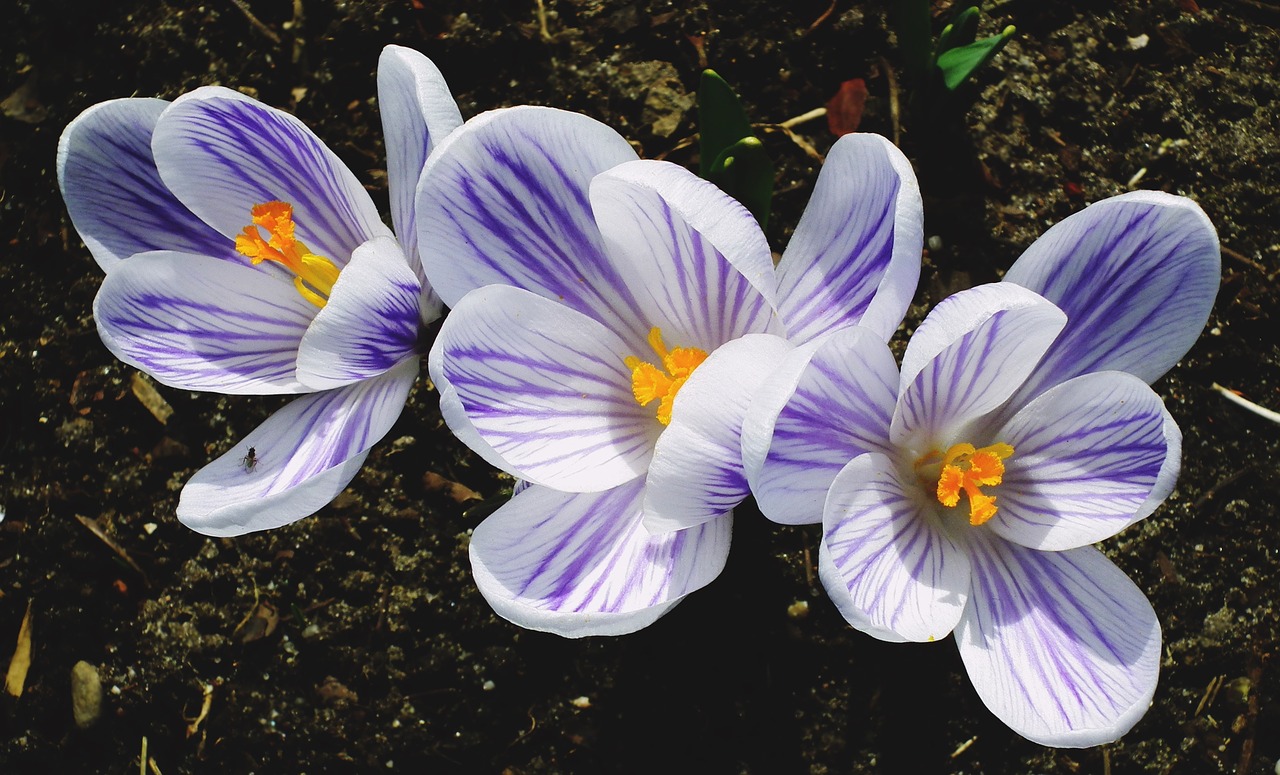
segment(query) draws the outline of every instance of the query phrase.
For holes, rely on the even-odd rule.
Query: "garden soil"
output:
[[[1111,773],[1272,773],[1280,756],[1280,527],[1276,509],[1279,426],[1228,401],[1214,385],[1280,410],[1280,135],[1280,5],[1272,0],[1006,0],[989,7],[982,34],[1017,25],[1015,40],[951,102],[924,104],[905,77],[887,3],[617,0],[207,0],[203,2],[9,0],[0,32],[0,662],[14,680],[0,698],[0,773],[135,773],[199,773]],[[572,640],[522,630],[497,617],[474,588],[466,552],[470,531],[510,494],[511,485],[449,435],[425,378],[351,487],[317,515],[275,532],[209,540],[183,527],[173,515],[182,482],[266,418],[283,399],[196,394],[155,385],[114,359],[97,338],[91,307],[103,275],[71,226],[54,178],[59,133],[83,109],[112,97],[177,95],[208,83],[233,87],[297,114],[347,162],[386,212],[386,181],[374,76],[379,49],[392,42],[422,50],[442,68],[466,117],[500,106],[536,102],[584,112],[619,129],[644,156],[696,164],[694,92],[705,65],[737,87],[777,167],[777,194],[768,237],[779,251],[798,220],[833,135],[825,118],[778,126],[827,104],[844,82],[861,78],[869,94],[858,129],[893,136],[915,164],[924,191],[928,248],[919,294],[897,343],[949,292],[997,278],[1044,229],[1093,201],[1139,186],[1192,196],[1216,223],[1224,250],[1221,294],[1200,342],[1156,387],[1185,434],[1183,476],[1167,504],[1102,547],[1151,598],[1165,633],[1160,681],[1151,710],[1121,742],[1086,750],[1050,750],[1018,738],[987,711],[968,682],[953,643],[886,645],[851,630],[826,598],[816,577],[818,527],[778,528],[743,506],[726,572],[649,628],[627,637]],[[935,2],[936,31],[949,13]]]

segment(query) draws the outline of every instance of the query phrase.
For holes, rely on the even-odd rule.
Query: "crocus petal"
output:
[[[887,452],[888,431],[897,395],[898,371],[892,353],[876,332],[855,326],[791,351],[754,396],[743,425],[742,442],[745,473],[762,514],[781,524],[809,524],[821,522],[824,502],[835,475],[853,458],[870,451]]]
[[[233,394],[305,393],[306,388],[295,379],[295,365],[300,341],[317,309],[299,295],[290,283],[264,275],[248,265],[202,256],[161,251],[139,255],[117,265],[105,279],[94,302],[94,314],[101,339],[117,357],[175,388]]]
[[[608,489],[640,476],[647,468],[660,427],[651,410],[640,406],[634,399],[622,341],[601,324],[569,308],[520,289],[490,285],[465,296],[446,319],[434,343],[432,379],[450,383],[477,433],[524,479],[565,491],[592,492]]]
[[[1004,279],[1040,293],[1068,313],[1069,324],[1012,404],[1017,407],[1054,385],[1081,374],[1105,370],[1126,371],[1152,383],[1176,363],[1196,341],[1207,319],[1219,285],[1220,257],[1217,235],[1203,210],[1186,198],[1142,190],[1101,201],[1055,225],[1036,241],[1010,269]]]
[[[1041,552],[1006,542],[988,533],[973,531],[970,557],[973,564],[973,591],[969,606],[955,633],[960,654],[974,687],[986,706],[1006,725],[1033,742],[1056,747],[1087,747],[1115,741],[1131,728],[1146,711],[1156,688],[1161,646],[1160,626],[1152,608],[1136,584],[1094,548],[1084,547],[1061,552]]]
[[[629,296],[604,254],[603,244],[588,201],[588,184],[596,174],[637,157],[628,143],[612,129],[585,116],[544,107],[525,106],[489,112],[473,118],[449,136],[429,158],[417,191],[418,244],[432,246],[421,259],[433,286],[447,305],[455,307],[465,293],[488,284],[513,285],[556,300],[602,321],[619,317],[617,310],[627,313]]]
[[[820,573],[824,586],[839,610],[854,627],[877,638],[890,641],[935,641],[948,635],[962,616],[969,593],[970,567],[965,551],[946,534],[933,510],[921,507],[913,493],[914,483],[902,483],[898,469],[886,455],[870,453],[851,460],[835,478],[825,506],[820,551]]]
[[[340,273],[327,303],[318,313],[301,341],[297,358],[297,379],[313,390],[330,389],[372,377],[385,372],[412,354],[417,346],[419,323],[419,280],[405,262],[400,245],[389,236],[372,240],[356,250],[351,261]]]
[[[1179,469],[1180,435],[1158,396],[1141,379],[1122,372],[1104,372],[1081,376],[1050,389],[1028,404],[995,437],[1013,447],[1014,453],[1005,463],[1005,473],[998,491],[998,511],[988,526],[1007,540],[1035,549],[1058,551],[1091,544],[1105,539],[1148,514],[1171,492]],[[1172,430],[1173,444],[1165,435]]]
[[[886,342],[898,327],[915,292],[920,273],[923,238],[923,210],[920,192],[910,163],[902,153],[885,138],[871,134],[848,134],[839,139],[831,148],[805,211],[778,265],[781,313],[790,340],[797,345],[829,331],[855,324],[870,328]]]
[[[129,98],[103,102],[86,110],[65,128],[59,142],[57,158],[57,179],[74,225],[102,270],[109,270],[121,260],[138,253],[160,250],[169,250],[243,260],[234,250],[232,242],[199,219],[168,190],[161,180],[151,150],[152,134],[159,116],[170,103],[159,99]]]
[[[384,48],[379,59],[377,74],[378,103],[381,115],[385,141],[392,222],[411,268],[422,278],[422,269],[417,249],[417,230],[414,215],[414,202],[417,185],[428,155],[451,132],[463,123],[461,115],[442,74],[432,61],[415,50],[390,44]]]
[[[228,536],[281,527],[317,511],[337,496],[357,473],[369,449],[388,432],[400,414],[417,374],[419,360],[413,357],[381,376],[336,390],[313,394],[291,402],[266,420],[235,447],[196,473],[184,486],[177,510],[177,517],[192,530],[211,536]],[[251,447],[253,451],[252,465],[245,459]]]
[[[783,338],[765,334],[749,334],[719,347],[694,371],[675,398],[670,424],[659,436],[648,472],[644,527],[655,534],[691,527],[723,515],[750,494],[742,464],[740,436],[743,420],[753,394],[791,347]]]
[[[667,612],[686,595],[710,583],[723,569],[729,550],[732,518],[727,515],[697,528],[653,536],[641,524],[642,479],[600,493],[571,494],[534,486],[521,492],[476,528],[470,542],[471,563],[477,587],[498,614],[520,626],[570,637],[625,634],[643,628]]]
[[[711,183],[674,164],[643,159],[619,165],[593,178],[590,188],[591,205],[621,286],[600,289],[602,293],[634,295],[639,305],[639,317],[622,325],[633,332],[640,348],[651,327],[659,326],[671,346],[694,346],[708,352],[728,341],[749,332],[765,332],[770,322],[776,294],[772,257],[765,236],[748,210]]]
[[[299,120],[242,94],[220,87],[202,87],[180,97],[160,116],[151,144],[162,181],[189,209],[222,234],[232,239],[251,223],[251,209],[258,204],[281,200],[292,205],[297,238],[315,253],[343,266],[357,247],[375,236],[390,236],[391,232],[381,221],[371,198],[348,168]]]
[[[891,426],[891,438],[896,445],[914,447],[968,440],[953,437],[970,422],[1001,405],[1018,388],[1065,325],[1065,315],[1050,302],[1029,291],[1009,283],[994,283],[959,292],[938,304],[912,336],[903,359],[900,397]]]

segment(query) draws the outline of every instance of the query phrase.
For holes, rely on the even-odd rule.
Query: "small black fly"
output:
[[[247,452],[242,459],[242,462],[246,471],[252,471],[258,463],[258,459],[255,447],[250,446]]]

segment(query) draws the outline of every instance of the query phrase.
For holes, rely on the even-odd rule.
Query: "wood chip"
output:
[[[172,416],[174,410],[160,394],[148,377],[140,372],[135,372],[131,381],[132,393],[145,408],[162,424],[167,424],[168,419]]]
[[[20,697],[23,693],[26,678],[31,662],[32,614],[32,607],[33,601],[29,601],[27,608],[20,626],[16,648],[7,671],[4,688],[7,693],[15,698]]]

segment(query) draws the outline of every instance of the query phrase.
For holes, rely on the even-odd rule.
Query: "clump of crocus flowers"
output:
[[[673,163],[641,160],[622,136],[586,116],[533,106],[492,111],[463,122],[439,72],[419,53],[389,46],[377,76],[387,142],[393,234],[351,172],[297,119],[227,89],[203,88],[173,101],[124,99],[92,107],[67,128],[59,148],[58,175],[74,224],[107,275],[94,307],[102,340],[122,359],[174,388],[301,396],[188,481],[176,510],[181,521],[212,536],[275,528],[319,510],[342,490],[401,412],[424,355],[448,425],[476,454],[520,480],[515,496],[476,528],[469,547],[477,586],[498,614],[521,626],[571,636],[627,633],[648,625],[721,572],[728,554],[734,509],[749,495],[777,523],[821,525],[820,577],[836,606],[855,628],[886,641],[936,641],[952,633],[979,696],[1014,731],[1048,745],[1085,746],[1116,739],[1141,717],[1156,687],[1160,624],[1141,591],[1092,545],[1152,513],[1174,488],[1182,452],[1179,429],[1150,385],[1188,351],[1206,320],[1218,285],[1218,245],[1211,224],[1190,200],[1146,191],[1104,200],[1048,230],[998,283],[969,289],[940,302],[911,337],[900,365],[888,348],[919,280],[924,213],[910,162],[884,137],[848,134],[832,147],[809,204],[777,266],[756,219],[728,194]],[[422,333],[444,305],[452,308],[428,351]]]

